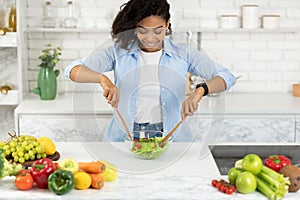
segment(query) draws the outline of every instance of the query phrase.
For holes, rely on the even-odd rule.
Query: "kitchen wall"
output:
[[[228,67],[233,71],[235,75],[242,75],[242,77],[230,92],[291,92],[291,84],[300,81],[300,32],[236,32],[201,33],[201,49],[206,52],[212,59]],[[75,7],[75,15],[79,20],[79,28],[89,28],[94,27],[103,28],[107,28],[107,32],[102,33],[92,32],[41,32],[35,33],[31,31],[28,35],[29,79],[30,91],[36,86],[36,82],[40,61],[37,59],[44,44],[50,43],[56,46],[62,47],[62,59],[58,66],[62,71],[72,60],[79,58],[83,58],[96,46],[102,44],[110,38],[109,33],[109,28],[118,7],[127,1],[125,0],[115,0],[111,1],[103,0],[73,0]],[[219,16],[222,14],[236,14],[241,15],[241,6],[245,4],[255,4],[259,5],[261,14],[280,14],[280,27],[300,27],[300,0],[188,0],[184,1],[180,0],[169,0],[172,8],[172,19],[174,28],[183,26],[217,28],[219,25]],[[45,5],[45,0],[27,0],[28,18],[28,27],[42,27],[43,6]],[[0,132],[6,132],[13,130],[13,112],[14,108],[10,106],[0,106]],[[54,9],[52,15],[57,17],[57,26],[59,27],[62,21],[67,15],[66,5],[68,0],[51,0]],[[60,75],[58,85],[60,94],[74,90],[74,84]],[[0,79],[6,76],[7,71],[4,65],[0,65]],[[193,32],[193,41],[196,42],[197,34]],[[0,53],[6,52],[4,48],[0,48]],[[15,0],[7,0],[5,5],[9,2],[15,2]],[[86,90],[86,88],[81,88],[81,90]],[[2,57],[0,62],[3,63]]]
[[[235,75],[243,75],[231,92],[290,92],[292,83],[300,81],[300,33],[296,32],[236,32],[232,32],[204,33],[201,34],[201,48],[214,60],[228,67],[233,71]],[[174,27],[187,26],[198,27],[196,26],[216,28],[219,26],[219,16],[222,14],[236,14],[241,15],[241,6],[245,4],[255,4],[259,5],[261,15],[266,14],[280,14],[280,27],[300,27],[300,2],[296,0],[190,0],[186,1],[176,0],[169,0],[172,8],[172,18]],[[30,81],[31,89],[35,87],[37,74],[37,67],[38,62],[36,59],[43,44],[47,42],[51,42],[60,46],[63,48],[63,61],[59,67],[63,68],[73,59],[84,57],[96,46],[109,38],[109,33],[31,33],[29,37]],[[107,1],[103,0],[90,0],[82,1],[74,0],[75,5],[76,15],[79,19],[79,27],[108,27],[112,20],[113,13],[116,13],[117,8],[126,1],[122,0]],[[41,25],[42,6],[44,1],[28,0],[28,11],[29,26],[33,27],[37,27]],[[63,19],[66,15],[66,0],[51,0],[55,8],[55,14],[59,19]],[[68,91],[73,90],[73,84],[61,77],[61,87],[63,91]],[[193,39],[196,39],[196,32]]]

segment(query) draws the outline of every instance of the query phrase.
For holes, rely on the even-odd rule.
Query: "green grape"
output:
[[[10,150],[11,152],[15,152],[16,150],[15,146],[14,148],[13,146]]]
[[[9,149],[9,144],[8,146],[7,144],[3,146],[3,150],[5,150]]]
[[[16,151],[19,151],[24,152],[25,149],[22,147],[21,147]]]
[[[3,141],[0,142],[0,147],[3,147],[6,143]]]
[[[18,152],[18,155],[20,158],[24,156],[24,152]]]
[[[43,158],[46,158],[47,156],[46,152],[45,154],[44,152],[42,155]]]
[[[35,155],[35,153],[31,150],[29,150],[28,153],[30,157]]]
[[[33,149],[34,145],[32,143],[28,145],[31,147],[29,148]]]
[[[17,152],[13,152],[12,154],[12,158],[13,157],[17,156]]]
[[[30,157],[28,153],[25,153],[24,155],[24,159],[27,160],[29,160]]]
[[[6,152],[5,153],[7,156],[10,155],[11,151],[8,149],[4,151]]]
[[[21,146],[24,147],[25,147],[29,144],[28,143],[27,141],[23,141]]]
[[[26,160],[22,157],[20,157],[19,160],[20,163],[24,163],[25,161]]]
[[[37,154],[41,154],[42,152],[41,148],[39,146],[35,148]]]
[[[41,154],[37,154],[36,157],[37,159],[41,159],[42,155]]]
[[[30,146],[26,146],[25,149],[27,151],[31,149]]]
[[[33,152],[35,155],[37,153],[35,148],[34,148],[30,151],[34,151]]]
[[[9,144],[10,147],[16,147],[16,142],[14,141],[10,141]]]
[[[30,160],[35,160],[35,155],[30,155]]]
[[[36,140],[34,143],[33,141],[33,146],[35,147],[39,146],[39,144]]]
[[[14,162],[18,162],[19,160],[18,156],[15,156],[14,158]]]

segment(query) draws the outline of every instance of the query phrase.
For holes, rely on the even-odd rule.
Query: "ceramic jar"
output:
[[[242,20],[242,27],[248,29],[255,29],[260,27],[259,12],[258,5],[245,5],[243,6],[242,7],[242,15],[243,13]]]
[[[229,29],[240,28],[240,21],[238,15],[221,15],[220,18],[220,27],[225,29]]]
[[[262,24],[263,28],[267,28],[274,29],[279,27],[279,22],[280,16],[278,15],[263,15],[262,18]]]

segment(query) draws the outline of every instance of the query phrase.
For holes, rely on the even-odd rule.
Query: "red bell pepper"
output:
[[[279,172],[282,167],[289,165],[291,165],[291,164],[290,160],[286,157],[282,155],[272,155],[268,157],[267,157],[264,162],[264,165],[272,169],[277,172]]]
[[[47,158],[43,158],[39,160],[37,160],[32,164],[32,168],[30,169],[30,173],[32,176],[38,188],[48,189],[48,178],[50,174],[51,174],[57,169],[55,165],[51,159]]]

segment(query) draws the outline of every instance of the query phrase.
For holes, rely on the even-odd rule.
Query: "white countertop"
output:
[[[219,113],[236,114],[300,114],[300,97],[293,97],[291,93],[223,93],[217,97],[204,97],[201,102],[199,107],[197,113],[206,114],[214,113],[215,114]],[[79,93],[71,94],[72,93],[62,96],[58,96],[55,100],[49,101],[42,101],[37,96],[34,98],[26,100],[20,103],[16,110],[16,113],[21,114],[71,114],[75,113],[82,114],[112,114],[113,110],[100,93]]]
[[[13,183],[14,177],[6,177],[0,181],[0,197],[18,199],[114,199],[202,199],[209,200],[223,199],[268,200],[262,194],[256,192],[246,195],[235,193],[232,195],[227,195],[218,191],[210,185],[212,179],[217,179],[226,178],[219,175],[214,161],[209,153],[204,157],[199,159],[198,153],[202,145],[201,143],[194,143],[190,145],[183,143],[173,143],[167,153],[156,160],[141,160],[137,159],[131,155],[127,155],[127,144],[123,143],[100,143],[57,143],[57,149],[61,155],[60,160],[67,158],[73,158],[79,161],[88,161],[100,158],[114,163],[119,168],[119,178],[114,182],[107,182],[101,190],[87,189],[89,190],[72,190],[71,192],[61,196],[56,195],[48,190],[43,189],[39,189],[35,187],[28,191],[21,191],[17,190]],[[149,166],[153,168],[163,166],[158,171],[134,173],[129,171],[145,168],[146,170]],[[297,193],[289,193],[284,199],[299,199],[299,192]],[[93,149],[93,153],[87,153]],[[167,161],[171,163],[166,165]]]

